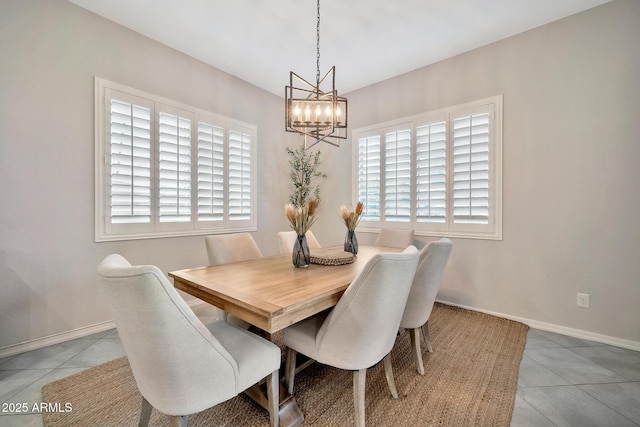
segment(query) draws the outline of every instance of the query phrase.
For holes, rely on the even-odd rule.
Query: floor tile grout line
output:
[[[45,369],[49,370],[34,380],[30,382],[12,394],[6,399],[1,403],[9,402],[10,399],[18,395],[23,392],[46,376],[58,369],[66,369],[61,366],[74,358],[79,354],[84,351],[88,349],[94,345],[103,338],[88,339],[85,337],[78,339],[82,340],[93,341],[88,343],[74,354],[68,358],[61,362],[56,366],[52,368],[37,368],[29,369],[31,368],[13,369],[0,369],[0,371],[18,371],[22,372],[32,370]],[[19,354],[13,356],[8,361],[19,356]],[[1,367],[5,362],[3,362],[0,366]],[[85,368],[86,369],[92,366],[90,366]]]
[[[633,420],[628,417],[602,400],[588,391],[579,386],[577,386],[580,390],[599,402],[612,410],[631,422],[632,423],[636,425],[640,425]],[[583,384],[585,385],[596,386],[601,384]],[[614,384],[622,384],[620,383],[611,383]]]
[[[587,391],[582,389],[580,385],[570,384],[568,385],[558,385],[540,386],[524,387],[522,388],[533,389],[555,388],[564,387],[572,387],[577,389],[581,391],[619,415],[621,416],[636,426],[640,426],[640,425],[625,415],[601,400]],[[524,395],[520,394],[519,397],[529,404],[532,408],[546,419],[550,421],[553,425],[558,426],[550,419],[535,406],[534,403],[528,401]],[[581,385],[587,385],[594,386],[603,385],[600,383],[590,383]],[[620,383],[606,383],[609,384],[622,384]]]
[[[621,373],[606,366],[599,362],[581,354],[576,352],[571,349],[568,350],[570,350],[575,354],[579,355],[580,356],[601,367],[602,368],[612,372],[615,374],[628,380],[629,381],[622,381],[625,382],[637,382],[637,380],[634,381],[634,379],[629,377],[623,373]],[[610,383],[621,383],[620,381],[616,382],[617,381],[613,381]],[[602,383],[597,383],[600,384],[604,384]]]
[[[45,377],[47,375],[48,375],[56,369],[57,368],[45,368],[43,369],[48,369],[48,372],[44,373],[44,374],[33,381],[32,381],[15,393],[14,393],[7,398],[2,403],[8,402],[14,397],[25,391],[28,388],[32,386],[38,381]],[[17,369],[19,370],[15,370],[21,372],[29,370],[38,370],[36,369]]]
[[[524,397],[520,397],[525,401],[541,416],[545,419],[547,420],[553,425],[557,427],[559,426],[549,418],[543,413],[535,406],[530,402],[525,399]]]
[[[580,359],[582,359],[587,362],[592,363],[607,371],[608,371],[618,376],[623,378],[627,381],[611,381],[607,382],[587,383],[571,383],[574,385],[601,384],[605,384],[609,383],[613,384],[618,383],[634,382],[635,381],[631,378],[597,362],[585,356],[571,350],[571,348],[563,347],[561,348],[569,351]],[[561,372],[557,372],[551,368],[547,368],[552,372],[559,376],[564,380],[569,382],[569,380],[564,377]],[[546,366],[537,361],[529,355],[528,358],[542,367],[546,367]],[[525,355],[523,352],[523,359]]]

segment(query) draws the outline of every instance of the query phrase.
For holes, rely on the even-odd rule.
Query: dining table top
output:
[[[268,333],[274,333],[335,305],[345,290],[372,257],[381,252],[399,252],[403,249],[368,245],[361,245],[353,262],[341,265],[329,265],[311,264],[307,267],[301,268],[293,266],[291,254],[274,255],[245,261],[192,268],[170,272],[169,277],[173,278],[174,287],[211,304],[243,320]]]

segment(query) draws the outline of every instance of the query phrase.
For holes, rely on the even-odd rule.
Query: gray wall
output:
[[[110,317],[95,271],[97,265],[108,253],[119,252],[136,264],[153,263],[165,271],[207,264],[203,236],[102,243],[94,243],[94,75],[132,87],[257,125],[259,166],[258,231],[254,234],[264,252],[270,255],[278,251],[276,232],[286,227],[282,206],[286,201],[287,172],[281,166],[285,161],[282,99],[62,0],[13,0],[3,3],[0,23],[0,348],[108,321]]]
[[[439,299],[524,320],[531,324],[571,334],[585,333],[640,350],[640,228],[638,221],[640,169],[635,164],[640,156],[640,49],[640,1],[616,0],[611,3],[410,73],[348,94],[351,129],[497,94],[504,94],[504,240],[498,241],[456,239]],[[135,263],[156,263],[164,272],[207,263],[202,236],[105,243],[93,243],[94,168],[93,163],[93,79],[95,75],[257,125],[259,158],[258,231],[253,234],[265,254],[277,253],[276,231],[287,228],[282,209],[288,198],[287,158],[283,147],[299,140],[283,131],[282,99],[61,0],[15,0],[3,5],[0,28],[0,349],[97,325],[110,319],[94,269],[103,256],[118,251]],[[338,216],[338,205],[351,203],[351,144],[344,142],[340,148],[322,147],[323,169],[328,175],[314,232],[323,245],[340,243],[345,233]],[[591,294],[591,309],[576,308],[576,291]],[[374,236],[361,233],[361,243],[371,242]]]
[[[351,129],[499,94],[504,95],[503,241],[456,239],[439,296],[441,300],[526,320],[537,327],[602,339],[640,350],[640,225],[637,217],[640,206],[640,39],[640,0],[617,0],[585,12],[348,94]],[[331,172],[326,187],[343,189],[337,194],[332,192],[323,203],[333,205],[352,203],[348,182],[351,170],[351,147],[347,144],[331,154]],[[591,309],[576,308],[577,292],[591,295]],[[319,235],[333,234],[336,239],[343,233],[332,222]],[[360,241],[371,241],[372,237],[359,233]],[[422,243],[433,239],[420,237]]]

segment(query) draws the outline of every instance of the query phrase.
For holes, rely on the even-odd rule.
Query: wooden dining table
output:
[[[285,254],[232,263],[199,267],[170,272],[169,276],[174,280],[174,287],[215,306],[245,321],[264,332],[266,337],[291,325],[312,316],[336,305],[345,290],[372,257],[381,252],[401,252],[400,248],[362,245],[351,263],[340,265],[309,264],[306,268],[293,267],[291,254]],[[287,393],[285,388],[281,386],[280,407],[280,426],[293,426],[301,423],[304,418],[293,397]],[[246,392],[266,409],[266,396],[262,390],[253,389]]]

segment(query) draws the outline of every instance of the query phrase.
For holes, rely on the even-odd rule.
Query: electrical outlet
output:
[[[589,294],[581,293],[577,293],[577,305],[578,307],[589,308],[590,304],[590,300],[589,299],[590,295]]]

